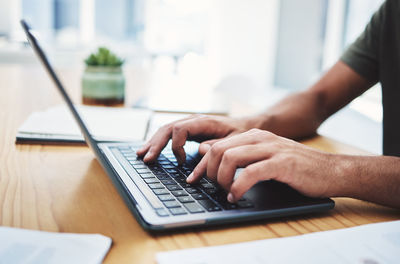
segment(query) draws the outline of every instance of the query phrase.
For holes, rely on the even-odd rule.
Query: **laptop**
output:
[[[211,226],[265,219],[324,211],[334,208],[334,203],[330,198],[317,199],[304,196],[287,185],[276,181],[263,181],[256,184],[236,203],[229,203],[226,198],[227,194],[220,186],[204,177],[199,183],[192,185],[186,183],[186,178],[194,168],[201,158],[197,151],[199,143],[187,142],[185,149],[187,156],[186,163],[179,167],[170,147],[164,149],[157,161],[151,164],[146,164],[136,156],[136,150],[145,142],[118,142],[114,143],[98,141],[91,134],[49,62],[44,52],[25,21],[21,20],[21,24],[32,47],[58,89],[79,126],[87,144],[91,149],[104,170],[110,178],[132,213],[145,230],[155,232],[186,228]]]

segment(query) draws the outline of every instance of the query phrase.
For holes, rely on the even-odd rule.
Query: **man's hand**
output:
[[[179,164],[185,163],[186,155],[183,147],[187,140],[193,140],[201,142],[199,149],[200,154],[204,155],[216,141],[222,138],[230,136],[247,130],[246,123],[244,120],[218,116],[194,115],[187,118],[165,125],[158,130],[154,135],[141,149],[137,151],[137,155],[143,158],[144,162],[152,162],[157,158],[170,139],[172,139],[172,150],[176,157]]]
[[[225,189],[229,192],[228,199],[230,202],[234,202],[241,198],[253,185],[260,181],[271,179],[285,183],[306,195],[314,197],[325,197],[330,196],[334,187],[340,184],[338,177],[334,179],[337,159],[331,154],[325,153],[308,147],[304,145],[263,130],[253,129],[244,133],[233,136],[227,139],[223,139],[215,143],[205,155],[193,172],[187,179],[188,183],[193,183],[197,181],[205,174],[212,180],[217,182]],[[244,168],[235,180],[234,179],[235,172],[237,168]]]

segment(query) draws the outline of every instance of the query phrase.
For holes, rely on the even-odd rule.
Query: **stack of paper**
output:
[[[272,263],[322,263],[327,264],[332,263],[389,264],[395,264],[400,263],[400,221],[394,221],[385,223],[373,224],[339,230],[320,232],[293,237],[272,239],[220,246],[158,253],[157,260],[159,264],[216,264],[227,263],[231,264],[248,263],[255,263],[259,264]]]
[[[111,239],[102,235],[96,234],[80,234],[54,233],[13,228],[4,227],[0,227],[0,263],[11,263],[15,264],[30,263],[56,263],[60,264],[67,263],[78,263],[93,264],[101,263],[108,251],[111,245]]]
[[[77,106],[77,109],[88,127],[90,132],[97,140],[108,141],[127,141],[144,140],[148,125],[152,112],[148,110],[140,109],[85,106]],[[32,142],[37,141],[41,143],[50,142],[84,142],[83,137],[80,132],[79,128],[72,115],[65,105],[50,108],[42,112],[33,112],[18,130],[17,138],[17,142]]]

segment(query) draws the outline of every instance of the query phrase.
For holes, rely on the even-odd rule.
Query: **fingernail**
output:
[[[188,183],[192,181],[194,176],[193,173],[193,171],[187,178],[186,180]]]
[[[149,160],[151,156],[151,152],[149,152],[144,156],[143,161],[145,161],[145,162]]]
[[[227,197],[227,199],[230,203],[234,203],[235,201],[234,197],[232,193],[229,193]]]

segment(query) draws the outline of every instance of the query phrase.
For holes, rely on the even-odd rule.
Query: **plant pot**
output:
[[[125,80],[121,66],[116,67],[106,66],[87,66],[82,77],[82,100],[84,104],[95,105],[105,105],[110,106],[121,105],[124,103],[125,93]]]

